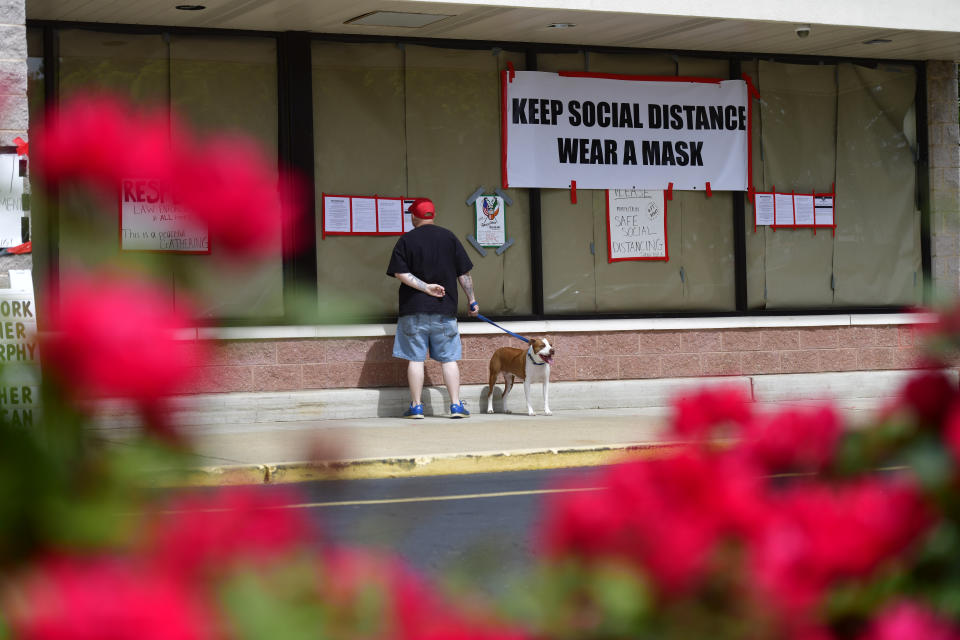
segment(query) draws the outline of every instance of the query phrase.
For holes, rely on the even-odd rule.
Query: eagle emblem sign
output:
[[[481,195],[475,200],[477,240],[480,245],[486,247],[498,247],[504,244],[506,240],[505,227],[505,204],[502,197],[495,195]]]

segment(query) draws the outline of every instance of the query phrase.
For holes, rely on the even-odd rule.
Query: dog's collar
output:
[[[533,364],[538,366],[542,366],[548,364],[545,362],[536,362],[533,358],[533,350],[532,345],[528,348],[527,355],[529,359]]]

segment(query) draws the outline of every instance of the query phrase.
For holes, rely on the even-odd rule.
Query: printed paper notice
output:
[[[324,196],[324,233],[348,233],[351,231],[350,196]]]
[[[377,216],[379,233],[400,233],[403,229],[403,214],[402,201],[398,199],[377,199]]]
[[[364,198],[354,197],[352,200],[352,233],[377,233],[377,219],[376,198]]]
[[[834,226],[834,198],[831,196],[817,196],[814,198],[815,224],[819,226]]]
[[[495,195],[482,195],[475,200],[476,222],[476,240],[482,247],[498,247],[506,243],[505,220],[505,207],[503,198]]]
[[[403,232],[406,233],[414,228],[412,224],[412,217],[409,211],[410,207],[414,201],[414,199],[405,199],[402,201],[403,205]]]
[[[774,223],[774,194],[770,193],[754,193],[754,203],[756,222],[756,226],[771,225]]]
[[[169,190],[162,181],[151,179],[122,179],[121,183],[120,204],[120,242],[122,251],[153,251],[183,253],[209,253],[209,235],[207,225],[175,202]]]
[[[1,154],[0,159],[0,247],[13,247],[22,244],[22,226],[21,219],[25,215],[23,208],[24,178],[19,175],[19,160],[17,154]]]
[[[795,224],[809,226],[815,224],[814,205],[814,195],[798,195],[794,195],[795,217]]]
[[[668,259],[666,232],[666,208],[663,190],[615,189],[607,191],[608,207],[608,262],[623,260],[650,259]]]
[[[777,193],[774,195],[775,201],[775,225],[794,226],[793,194],[785,194]]]

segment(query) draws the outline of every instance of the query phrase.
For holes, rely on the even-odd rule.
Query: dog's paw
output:
[[[488,414],[492,414],[494,413],[494,409],[490,408],[491,409],[487,409],[486,413]]]
[[[528,412],[528,416],[535,416],[537,415],[535,411],[531,410],[529,411]]]
[[[544,415],[548,416],[552,416],[553,415],[552,411],[548,410],[545,410],[544,413]]]

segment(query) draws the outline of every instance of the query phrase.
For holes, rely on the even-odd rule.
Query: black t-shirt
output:
[[[437,298],[401,283],[399,290],[399,316],[419,313],[430,313],[456,317],[458,301],[458,277],[469,272],[474,267],[463,246],[452,232],[434,224],[424,224],[400,236],[395,246],[386,273],[390,276],[400,273],[410,273],[428,284],[435,283],[444,286],[446,294],[443,298]]]

